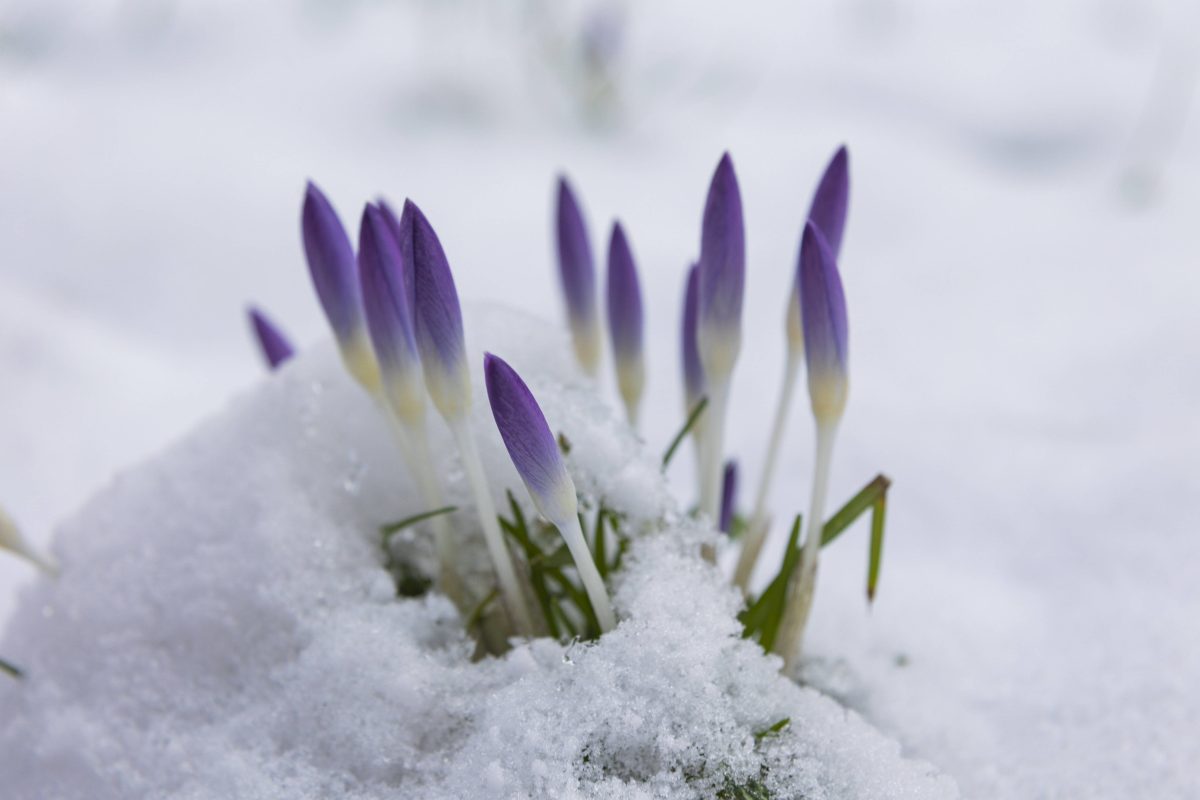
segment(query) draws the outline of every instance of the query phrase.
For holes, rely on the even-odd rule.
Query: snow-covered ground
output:
[[[1199,118],[1187,115],[1200,23],[1187,2],[892,2],[728,4],[668,2],[623,6],[624,46],[612,68],[615,90],[594,101],[576,47],[590,14],[582,4],[368,3],[99,3],[78,14],[69,3],[10,0],[0,10],[0,501],[39,543],[119,468],[149,456],[259,379],[241,311],[247,299],[262,302],[304,346],[325,336],[299,252],[298,211],[304,178],[319,180],[348,220],[376,193],[417,199],[440,231],[464,295],[559,314],[548,227],[553,175],[566,168],[581,191],[598,249],[614,214],[626,222],[648,294],[650,397],[642,429],[656,448],[678,427],[677,317],[684,265],[696,254],[703,189],[722,149],[732,150],[745,196],[750,257],[744,352],[735,377],[730,443],[753,486],[783,355],[783,301],[810,192],[825,159],[842,140],[851,146],[853,193],[842,266],[850,306],[852,394],[833,474],[834,497],[846,496],[880,469],[894,478],[884,572],[877,604],[868,614],[862,595],[866,541],[839,543],[823,562],[806,675],[956,780],[966,797],[1193,797],[1200,792],[1200,661],[1196,462],[1200,439],[1196,361],[1200,186]],[[806,496],[812,433],[798,402],[772,505],[784,517]],[[15,586],[29,578],[24,565],[1,562],[0,580]],[[683,459],[671,477],[682,495],[692,483]]]

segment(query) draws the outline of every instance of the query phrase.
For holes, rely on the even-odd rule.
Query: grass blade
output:
[[[419,513],[403,519],[397,522],[381,526],[381,530],[385,544],[389,543],[392,536],[405,528],[436,516],[451,513],[457,510],[457,506],[447,506]]]
[[[671,442],[662,459],[662,469],[666,470],[680,444],[695,425],[708,403],[708,397],[702,397],[696,404],[689,414],[682,429],[678,432]]]
[[[22,679],[24,674],[20,668],[5,660],[0,659],[0,672],[4,672],[14,679]]]
[[[867,588],[867,595],[869,604],[873,602],[878,581],[881,562],[886,511],[886,491],[876,499],[873,507],[869,553]]]

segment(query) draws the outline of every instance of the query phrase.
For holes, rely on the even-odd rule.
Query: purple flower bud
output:
[[[333,330],[347,368],[364,387],[373,390],[378,384],[377,368],[367,340],[355,255],[349,239],[336,213],[323,193],[310,181],[307,186],[302,213],[302,235],[307,261],[318,297]]]
[[[429,394],[444,417],[454,419],[461,417],[470,408],[470,382],[466,364],[465,341],[460,305],[452,274],[444,251],[434,230],[421,210],[412,201],[406,201],[403,216],[409,217],[413,251],[412,278],[414,289],[414,332]]]
[[[274,323],[257,307],[251,306],[248,311],[252,329],[261,352],[268,365],[269,369],[273,371],[294,355],[294,349],[287,339]]]
[[[388,202],[381,198],[377,203],[385,219],[400,252],[402,268],[401,272],[405,287],[410,319],[414,316],[415,295],[411,272],[413,263],[412,222],[409,202],[405,204],[401,213],[398,217]]]
[[[809,389],[814,414],[819,422],[836,421],[844,409],[847,393],[847,355],[848,333],[845,298],[834,255],[820,230],[811,221],[806,224],[800,251],[800,293]]]
[[[700,359],[697,340],[698,290],[698,265],[694,264],[689,268],[686,284],[682,322],[682,360],[686,407],[690,411],[698,403],[705,391],[705,383],[703,369]]]
[[[643,313],[641,295],[636,267],[626,235],[620,223],[616,222],[613,227],[609,244],[607,298],[609,325],[619,388],[633,422],[636,418],[636,410],[644,384],[643,337]]]
[[[591,247],[585,222],[577,199],[565,176],[559,176],[556,209],[556,238],[561,286],[565,297],[569,324],[577,357],[587,372],[594,374],[598,365],[599,342],[595,271]]]
[[[719,162],[710,185],[703,217],[699,270],[698,309],[698,340],[700,356],[709,380],[722,379],[729,375],[740,349],[740,334],[745,268],[745,243],[742,204],[737,179],[730,156],[727,152]]]
[[[574,483],[567,472],[555,439],[537,402],[522,379],[508,364],[498,357],[488,353],[484,360],[485,380],[489,401],[496,424],[516,470],[526,485],[540,513],[554,524],[563,525],[573,520],[578,509]]]
[[[808,217],[823,234],[835,258],[839,257],[847,213],[849,194],[848,151],[843,145],[837,151],[827,166],[812,199]],[[798,353],[803,344],[803,329],[800,312],[799,295],[800,265],[798,260],[795,281],[790,297],[787,320],[789,346]]]
[[[364,211],[360,227],[358,260],[365,314],[386,397],[401,420],[411,424],[419,423],[424,411],[424,391],[405,284],[403,279],[404,263],[398,246],[383,209],[369,204]]]
[[[738,479],[738,471],[737,462],[731,459],[726,462],[724,469],[722,485],[722,496],[720,509],[718,530],[729,534],[735,510]]]

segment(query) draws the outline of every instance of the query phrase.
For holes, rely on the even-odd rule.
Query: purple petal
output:
[[[619,362],[641,358],[643,349],[643,309],[637,271],[631,250],[622,226],[617,221],[613,227],[608,250],[608,279],[607,292],[609,325],[614,354]]]
[[[849,195],[849,169],[847,148],[843,145],[837,151],[828,164],[815,192],[810,207],[808,217],[823,234],[835,258],[839,257],[847,214]]]
[[[564,513],[569,519],[575,505],[574,486],[567,472],[555,439],[536,400],[518,374],[501,358],[488,353],[484,360],[485,382],[492,413],[511,460],[542,514],[553,522],[562,522]]]
[[[401,253],[384,211],[380,207],[369,205],[364,210],[360,226],[358,260],[366,318],[373,347],[383,375],[392,380],[403,379],[420,366],[403,276],[404,264]]]
[[[585,222],[577,199],[565,176],[560,176],[558,183],[556,214],[557,247],[561,285],[566,301],[569,320],[574,328],[585,330],[592,325],[595,318],[597,305],[593,256]]]
[[[350,241],[335,211],[325,196],[311,180],[307,186],[302,212],[302,236],[307,260],[318,297],[338,341],[345,342],[352,340],[361,330],[363,324],[361,299],[354,252]]]
[[[413,261],[412,224],[409,202],[405,204],[401,213],[398,217],[388,202],[381,198],[377,204],[382,212],[399,250],[401,257],[401,273],[404,281],[410,318],[414,315],[415,295],[415,288],[413,284],[411,273]]]
[[[810,391],[828,390],[830,386],[841,386],[843,393],[846,374],[848,334],[846,307],[842,284],[833,253],[823,235],[813,222],[808,222],[805,228],[800,251],[800,299]]]
[[[725,463],[722,485],[722,494],[718,529],[726,534],[730,532],[732,522],[735,509],[738,480],[738,471],[737,462],[731,459]]]
[[[735,337],[739,336],[742,309],[745,268],[745,243],[742,204],[737,179],[730,155],[725,153],[719,163],[711,180],[703,217],[699,274],[698,316],[700,329]]]
[[[705,390],[705,381],[697,343],[698,303],[698,266],[694,264],[689,268],[686,285],[682,322],[682,361],[686,404],[689,411],[699,401]]]
[[[269,367],[272,371],[276,369],[285,361],[293,356],[294,350],[290,343],[276,325],[257,307],[251,306],[248,312],[254,334],[260,349]]]

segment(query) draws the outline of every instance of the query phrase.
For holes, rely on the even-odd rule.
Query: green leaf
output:
[[[24,674],[23,670],[6,660],[0,659],[0,672],[4,672],[14,679],[19,679],[23,678]]]
[[[606,534],[604,522],[608,512],[601,501],[597,510],[593,538],[593,545],[592,550],[595,563],[602,579],[607,579],[608,567],[606,549]]]
[[[880,473],[830,518],[826,521],[822,530],[821,544],[823,547],[831,543],[860,516],[874,505],[877,499],[885,495],[891,483],[888,478]]]
[[[405,528],[428,519],[439,515],[451,513],[457,510],[457,506],[447,506],[420,513],[403,519],[397,522],[381,526],[381,531],[385,545],[389,543],[392,536]]]
[[[499,595],[499,588],[494,588],[472,611],[465,621],[465,626],[468,630],[480,622],[486,612],[487,607],[496,600]]]
[[[758,743],[767,738],[776,735],[790,724],[790,717],[786,717],[781,719],[764,730],[754,733],[755,742]]]
[[[802,515],[797,515],[794,520],[780,570],[762,594],[740,617],[744,627],[743,636],[747,638],[757,635],[761,645],[769,652],[774,644],[786,605],[788,583],[800,561],[801,548],[799,544],[799,536],[802,525]]]
[[[867,585],[867,595],[869,603],[873,602],[878,581],[881,563],[886,509],[886,493],[879,496],[875,502],[873,509],[872,516]]]
[[[671,442],[662,459],[662,469],[665,471],[679,446],[697,422],[708,403],[707,397],[701,397],[689,414],[682,429],[678,432]]]

